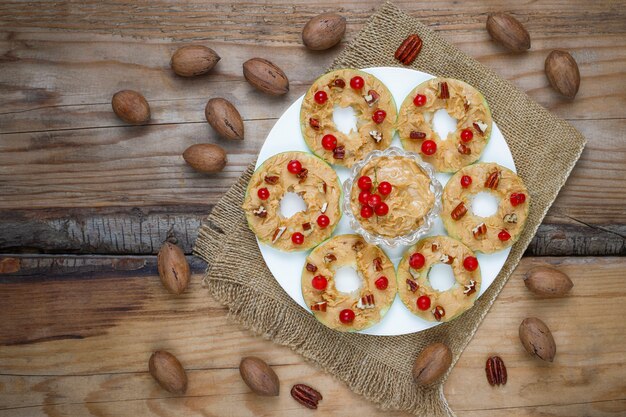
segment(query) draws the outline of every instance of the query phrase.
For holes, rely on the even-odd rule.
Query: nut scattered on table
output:
[[[292,387],[291,392],[291,396],[298,402],[304,406],[311,409],[317,409],[319,401],[323,399],[322,395],[318,391],[307,385],[303,384],[297,384]]]
[[[486,27],[491,37],[496,41],[508,49],[514,52],[522,52],[530,49],[531,45],[530,35],[521,23],[516,19],[510,15],[505,13],[493,13],[488,16]]]
[[[420,52],[423,44],[421,38],[416,34],[411,34],[405,39],[395,52],[394,57],[405,65],[410,65],[415,59]]]
[[[160,249],[158,253],[157,261],[159,276],[164,287],[173,294],[178,295],[182,294],[186,289],[190,280],[190,268],[183,252],[177,245],[169,242],[165,242]]]
[[[151,114],[149,104],[142,94],[136,91],[130,90],[122,90],[113,95],[111,104],[114,112],[119,118],[128,123],[135,124],[142,124],[146,123],[150,120]]]
[[[240,374],[243,380],[250,389],[258,395],[267,396],[278,396],[280,384],[277,376],[270,366],[265,362],[259,358],[255,357],[244,357],[241,361],[239,366]]]
[[[545,63],[545,69],[546,75],[552,87],[558,92],[569,99],[573,99],[576,95],[579,89],[580,83],[580,75],[577,63],[574,59],[568,52],[560,50],[553,50],[547,57]]]
[[[553,268],[540,266],[532,269],[528,272],[524,279],[524,283],[529,290],[538,295],[545,297],[561,297],[565,295],[573,288],[573,284],[570,278],[562,272]]]
[[[260,58],[253,58],[243,63],[243,73],[246,80],[255,88],[267,94],[276,96],[286,94],[289,90],[289,82],[287,77],[281,69],[270,61]]]
[[[152,376],[159,384],[162,388],[172,393],[181,395],[185,393],[187,389],[188,381],[186,373],[181,364],[175,356],[166,351],[159,350],[153,353],[149,360],[149,371]]]
[[[531,317],[523,320],[519,328],[519,337],[526,351],[533,356],[535,356],[545,361],[553,362],[556,352],[556,345],[550,330],[544,322],[537,318]]]
[[[302,32],[302,39],[305,46],[312,50],[323,50],[328,49],[340,42],[344,35],[346,28],[346,19],[335,13],[324,13],[311,18],[305,25]]]
[[[241,115],[233,104],[224,98],[212,98],[207,103],[205,110],[205,115],[208,122],[218,134],[228,139],[235,140],[243,140],[244,136],[244,125]]]
[[[184,151],[183,156],[184,160],[193,168],[198,171],[206,173],[214,173],[222,171],[227,162],[227,156],[225,151],[220,146],[213,144],[197,144],[191,146]]]
[[[414,381],[419,385],[427,385],[439,379],[447,370],[450,366],[452,361],[452,354],[448,346],[442,343],[434,343],[423,349],[416,359],[412,372]]]
[[[505,385],[507,381],[507,371],[503,361],[499,356],[493,356],[488,358],[485,369],[486,375],[488,381],[491,386],[500,385]]]
[[[174,72],[178,75],[184,77],[192,77],[208,73],[219,61],[220,57],[214,50],[202,45],[187,45],[176,50],[172,56],[170,64]]]

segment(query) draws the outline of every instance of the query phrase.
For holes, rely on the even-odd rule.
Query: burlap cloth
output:
[[[253,169],[252,164],[214,208],[202,226],[195,247],[195,253],[209,263],[204,281],[211,295],[229,308],[231,317],[247,328],[280,344],[288,346],[347,384],[353,391],[378,404],[381,408],[405,410],[420,416],[453,416],[442,393],[446,375],[440,382],[424,388],[416,387],[411,378],[413,360],[425,345],[435,342],[443,342],[451,348],[455,363],[514,269],[581,153],[585,143],[584,137],[570,125],[541,107],[510,83],[459,50],[433,31],[390,3],[386,3],[373,15],[354,41],[337,58],[331,69],[346,67],[399,66],[393,57],[396,48],[409,33],[418,33],[423,40],[423,49],[412,67],[436,75],[462,79],[479,89],[486,97],[511,150],[519,173],[527,186],[532,199],[529,216],[525,230],[495,281],[473,308],[456,320],[416,334],[386,337],[342,333],[328,329],[293,301],[277,283],[263,261],[254,236],[249,230],[241,208],[245,189]],[[314,386],[316,381],[305,381]]]

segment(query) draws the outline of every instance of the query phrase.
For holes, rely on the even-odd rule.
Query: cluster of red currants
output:
[[[358,199],[362,206],[360,214],[362,218],[370,218],[375,214],[378,216],[384,216],[388,214],[389,208],[387,204],[381,200],[392,192],[392,185],[388,182],[384,181],[378,184],[377,188],[378,194],[373,189],[373,182],[369,176],[360,176],[357,183],[360,191]]]

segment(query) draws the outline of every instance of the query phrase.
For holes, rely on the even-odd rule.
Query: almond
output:
[[[219,172],[223,169],[227,162],[227,156],[225,151],[220,146],[212,144],[197,144],[191,146],[184,151],[183,156],[184,160],[193,168],[198,171],[206,173],[214,173]]]
[[[170,64],[174,72],[178,75],[184,77],[191,77],[204,74],[210,71],[218,62],[221,58],[215,51],[202,45],[186,45],[176,50],[172,56]]]
[[[305,46],[312,50],[323,50],[328,49],[339,43],[344,35],[346,28],[346,19],[338,14],[332,13],[324,13],[311,18],[305,25],[302,32],[302,39]]]
[[[241,361],[239,366],[240,374],[243,380],[250,389],[258,395],[267,396],[278,396],[280,384],[277,376],[270,366],[262,360],[256,357],[244,357]]]
[[[213,98],[208,101],[205,110],[205,115],[208,122],[218,134],[228,139],[235,140],[243,140],[244,136],[244,126],[242,118],[235,106],[227,100],[223,98]]]
[[[562,297],[572,289],[573,284],[570,278],[562,272],[550,267],[536,267],[528,272],[524,279],[524,283],[529,290],[538,295],[546,297]]]
[[[130,90],[122,90],[113,95],[111,104],[114,112],[119,118],[128,123],[135,124],[142,124],[147,123],[150,119],[150,108],[148,103],[142,94],[136,91]]]
[[[560,50],[553,50],[546,59],[545,64],[545,69],[546,75],[552,87],[558,92],[568,98],[573,99],[576,95],[579,89],[580,83],[580,75],[577,63],[574,59],[568,52]]]
[[[285,74],[280,68],[269,61],[261,58],[253,58],[243,63],[243,72],[246,79],[252,86],[261,91],[270,95],[281,95],[286,94],[289,90],[289,81]]]
[[[180,295],[185,291],[189,283],[190,277],[190,268],[183,252],[178,246],[166,241],[159,250],[157,260],[158,270],[161,281],[164,287],[173,294]]]
[[[491,37],[496,41],[508,49],[514,52],[522,52],[530,49],[531,45],[530,37],[527,31],[520,22],[509,14],[501,13],[493,13],[488,16],[486,27]]]
[[[175,356],[166,351],[156,351],[151,356],[149,360],[149,371],[152,376],[159,384],[162,388],[172,393],[181,395],[185,393],[187,389],[188,381],[186,373],[181,364]]]
[[[412,372],[414,381],[419,385],[427,385],[437,380],[447,371],[451,364],[452,360],[452,354],[448,346],[442,343],[434,343],[423,349],[416,359]]]
[[[526,351],[533,356],[535,356],[545,361],[553,362],[556,352],[556,347],[555,342],[550,330],[544,322],[537,318],[530,317],[523,320],[519,328],[519,337]]]

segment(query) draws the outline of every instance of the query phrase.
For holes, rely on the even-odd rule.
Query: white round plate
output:
[[[270,132],[261,150],[256,165],[257,169],[269,157],[284,151],[309,151],[301,133],[300,122],[300,111],[303,95],[291,105],[279,119]],[[279,251],[259,242],[259,248],[268,267],[280,285],[299,305],[310,312],[304,301],[301,291],[301,273],[308,251],[287,253]],[[393,304],[381,322],[358,333],[384,336],[405,334],[417,332],[433,327],[442,323],[426,321],[412,314],[397,296]],[[363,69],[380,79],[390,90],[399,107],[407,95],[416,85],[435,77],[427,73],[403,68],[389,67]],[[512,170],[516,170],[510,150],[501,132],[494,122],[491,138],[479,161],[486,162],[495,162]],[[482,281],[479,297],[484,293],[494,280],[507,259],[510,248],[494,254],[477,254],[481,269]],[[407,247],[403,246],[392,248],[382,247],[396,267]],[[344,215],[332,235],[353,233]],[[428,236],[446,234],[442,221],[438,218]],[[342,183],[348,176],[350,170],[333,165]],[[437,178],[444,186],[452,174],[437,173]],[[399,138],[396,134],[391,145],[401,147]],[[439,279],[431,273],[431,280]],[[454,320],[464,320],[462,315]]]

